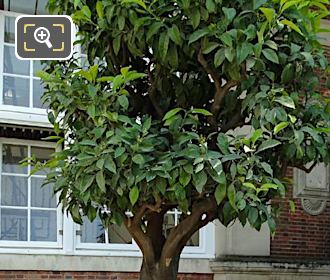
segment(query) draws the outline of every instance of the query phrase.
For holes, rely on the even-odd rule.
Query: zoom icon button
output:
[[[16,55],[18,59],[29,60],[65,60],[71,58],[73,51],[73,47],[74,27],[71,18],[67,16],[19,16],[16,20],[16,36],[15,45]]]

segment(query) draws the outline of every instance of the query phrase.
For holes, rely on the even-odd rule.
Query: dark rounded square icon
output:
[[[54,16],[50,15],[44,16],[20,16],[16,18],[15,47],[16,55],[18,59],[29,60],[64,60],[68,59],[72,56],[73,50],[74,26],[72,20],[69,16]]]

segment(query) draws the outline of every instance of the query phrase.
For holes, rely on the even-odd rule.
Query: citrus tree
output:
[[[288,166],[309,170],[318,162],[329,162],[329,103],[320,92],[320,70],[327,70],[327,61],[317,37],[320,20],[329,14],[326,0],[271,0],[101,0],[49,0],[49,8],[52,13],[71,15],[78,29],[79,40],[75,43],[86,50],[89,66],[81,68],[81,60],[78,53],[70,61],[49,63],[45,71],[38,73],[47,86],[43,99],[49,106],[49,118],[58,136],[54,137],[64,148],[45,165],[53,170],[48,175],[48,180],[60,194],[60,201],[77,223],[82,223],[82,216],[87,216],[92,222],[98,215],[105,225],[123,223],[142,251],[143,259],[140,280],[165,280],[176,279],[180,255],[185,245],[195,232],[216,219],[226,226],[236,220],[260,230],[262,223],[268,223],[271,231],[275,231],[274,208],[269,207],[271,199],[277,196],[284,197],[286,188],[284,177]],[[182,212],[179,223],[166,235],[163,230],[164,215],[175,207]],[[251,132],[244,134],[240,128],[245,126]]]

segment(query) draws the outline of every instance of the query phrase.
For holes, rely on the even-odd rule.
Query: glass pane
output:
[[[31,213],[31,241],[57,241],[57,215],[56,211],[48,211],[32,210]]]
[[[0,240],[4,240],[27,241],[27,210],[9,209],[0,209],[1,211],[1,233]]]
[[[41,61],[37,60],[34,60],[33,63],[33,75],[36,76],[37,72],[41,70],[43,70],[44,65],[41,64]]]
[[[197,246],[198,248],[199,244],[199,231],[198,231],[191,237],[190,241],[189,239],[186,245],[189,246]]]
[[[1,205],[4,206],[27,206],[27,191],[28,181],[26,177],[8,176],[2,175],[1,182]]]
[[[44,162],[51,158],[50,157],[50,155],[56,151],[52,148],[35,147],[31,147],[31,155],[36,157],[37,161],[42,162]],[[47,173],[47,169],[41,171],[39,171],[34,174],[39,174],[44,175]]]
[[[53,193],[53,189],[52,185],[48,185],[42,186],[44,179],[42,178],[36,178],[32,177],[31,180],[31,207],[35,207],[56,208],[56,197]]]
[[[15,43],[15,18],[13,17],[5,17],[5,42],[10,43]]]
[[[87,217],[83,217],[83,225],[81,226],[82,234],[81,238],[81,242],[86,243],[105,243],[105,233],[104,228],[99,218],[97,218],[91,223],[88,219]]]
[[[15,52],[15,48],[11,46],[4,46],[4,73],[17,74],[30,76],[30,62],[28,61],[22,60],[18,60],[16,57]]]
[[[108,233],[109,243],[129,244],[133,243],[132,242],[132,238],[131,236],[125,227],[125,226],[112,225],[108,227]]]
[[[164,221],[163,230],[165,237],[167,237],[170,231],[175,225],[175,214],[173,213],[167,213],[164,217]]]
[[[42,104],[41,99],[41,97],[44,91],[44,86],[42,85],[40,80],[33,80],[33,107],[36,108],[45,108],[47,107],[46,104]]]
[[[34,14],[35,8],[36,0],[5,0],[4,2],[4,6],[5,10],[6,10],[19,13],[28,14]]]
[[[3,100],[4,104],[9,105],[20,106],[29,107],[29,79],[12,77],[8,77],[4,76],[4,85]]]
[[[28,154],[27,155],[28,151],[27,146],[14,145],[4,144],[3,147],[2,169],[3,172],[14,173],[22,173],[27,174],[27,167],[21,167],[19,162],[26,158]]]
[[[48,2],[48,0],[40,0],[38,1],[37,14],[39,15],[44,14],[48,14],[47,10],[46,5]]]

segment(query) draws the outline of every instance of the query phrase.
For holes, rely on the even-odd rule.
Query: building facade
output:
[[[47,112],[40,100],[43,88],[36,74],[42,67],[39,61],[20,61],[15,56],[15,18],[22,14],[45,14],[46,0],[0,0],[0,70],[0,242],[0,279],[106,279],[129,280],[137,279],[141,261],[141,254],[137,246],[124,228],[114,226],[104,229],[99,220],[92,223],[85,221],[83,226],[76,225],[57,205],[57,198],[53,196],[51,186],[41,188],[45,174],[39,173],[29,176],[30,166],[22,168],[19,163],[23,159],[32,155],[41,160],[47,159],[55,148],[53,144],[40,140],[52,134],[52,129],[47,118]],[[272,238],[266,224],[259,233],[250,228],[235,224],[227,228],[216,222],[210,224],[201,230],[188,242],[182,256],[179,279],[188,280],[284,279],[330,279],[330,212],[329,167],[319,165],[309,176],[296,170],[289,171],[295,182],[290,194],[295,200],[297,208],[295,213],[290,213],[289,206],[284,205],[280,216],[276,236]],[[168,213],[165,231],[176,224],[181,213],[175,210]],[[326,46],[327,54],[330,60],[330,35],[321,34],[321,39]],[[330,26],[329,21],[322,24]]]

